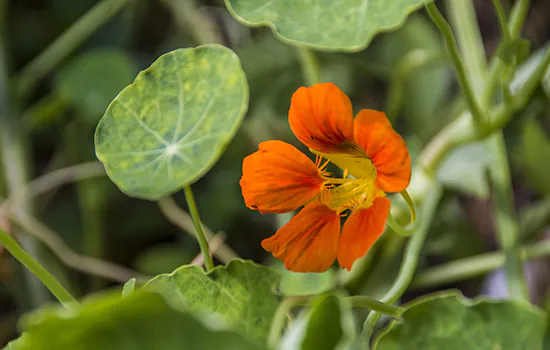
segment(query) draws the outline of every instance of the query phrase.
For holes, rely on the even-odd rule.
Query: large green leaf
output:
[[[154,293],[136,292],[123,298],[116,294],[97,296],[83,303],[81,308],[75,312],[69,312],[58,307],[46,307],[26,316],[22,322],[24,330],[23,337],[8,346],[8,350],[119,350],[171,350],[228,349],[237,350],[260,349],[260,347],[243,338],[241,334],[225,331],[215,330],[216,326],[199,320],[190,314],[171,309],[160,295]]]
[[[303,45],[319,50],[342,51],[359,51],[365,48],[377,33],[395,28],[402,24],[409,14],[432,0],[304,0],[300,1],[292,0],[225,0],[228,9],[236,19],[248,26],[269,26],[280,40],[294,44]]]
[[[402,316],[402,322],[394,321],[379,338],[375,345],[375,350],[417,350],[444,349],[448,350],[481,349],[540,350],[546,328],[546,315],[538,309],[525,302],[509,300],[492,300],[480,298],[472,301],[464,298],[457,292],[451,291],[423,297],[409,305]]]
[[[215,313],[229,326],[242,332],[250,338],[263,341],[267,336],[272,319],[281,299],[274,291],[279,279],[279,275],[270,269],[247,261],[233,260],[226,266],[219,266],[206,275],[201,267],[195,266],[184,266],[169,274],[160,275],[148,282],[144,288],[156,291],[160,293],[173,304],[195,312],[204,312]]]
[[[139,74],[134,83],[125,88],[112,102],[98,125],[95,136],[96,156],[102,161],[111,180],[127,195],[149,199],[158,199],[196,181],[210,169],[220,156],[237,130],[247,109],[248,97],[248,86],[238,58],[231,50],[219,45],[207,45],[194,48],[176,50],[162,56],[147,69]]]

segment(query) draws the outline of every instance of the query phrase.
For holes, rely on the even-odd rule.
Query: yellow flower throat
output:
[[[317,156],[316,165],[319,170],[320,175],[325,181],[323,187],[318,199],[332,210],[340,214],[345,211],[371,207],[376,198],[385,196],[384,192],[376,186],[375,182],[377,173],[376,168],[370,159],[360,150],[354,149],[354,152],[345,153],[327,154],[318,152],[311,150]],[[337,178],[325,170],[329,162],[333,163],[343,170],[343,178]],[[322,164],[322,158],[328,159]]]

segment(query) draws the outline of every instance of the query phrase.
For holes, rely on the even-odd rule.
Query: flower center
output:
[[[360,208],[367,208],[371,206],[376,198],[385,196],[385,193],[375,185],[376,175],[376,170],[370,159],[337,154],[326,155],[328,159],[324,164],[321,157],[318,153],[316,162],[320,175],[325,181],[322,190],[319,195],[319,200],[326,205],[332,210],[340,214],[346,210],[354,210]],[[345,170],[342,178],[333,177],[330,173],[325,170],[330,161]],[[359,172],[366,176],[359,178],[348,178],[350,171],[342,165],[351,165],[356,173],[350,175],[358,174],[361,165],[367,169]]]

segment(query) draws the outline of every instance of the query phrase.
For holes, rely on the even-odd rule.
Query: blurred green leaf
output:
[[[548,160],[550,159],[550,141],[546,135],[541,125],[537,122],[536,118],[529,118],[523,130],[521,137],[521,142],[519,148],[519,158],[522,162],[525,174],[530,185],[537,190],[544,194],[550,194],[550,182],[548,176],[550,172],[550,164]]]
[[[444,161],[438,172],[437,177],[440,182],[446,186],[453,189],[466,194],[481,198],[487,198],[489,195],[489,187],[487,175],[487,171],[492,162],[492,157],[484,142],[480,141],[462,146],[453,151]]]
[[[334,295],[324,295],[318,297],[313,301],[312,305],[301,314],[299,318],[285,334],[281,342],[280,349],[289,350],[322,350],[345,349],[349,347],[355,338],[356,334],[356,328],[354,323],[350,305],[346,300]]]
[[[54,92],[63,100],[75,107],[79,114],[95,124],[106,109],[109,104],[119,91],[132,82],[137,70],[130,57],[123,50],[109,49],[84,52],[71,61],[59,71],[54,82]]]
[[[422,297],[412,302],[402,316],[402,321],[394,321],[376,341],[374,348],[378,350],[396,350],[401,349],[412,350],[449,349],[526,349],[533,350],[542,349],[542,342],[547,322],[546,315],[537,308],[525,302],[512,300],[492,300],[481,298],[471,300],[465,299],[458,291],[448,291],[440,293]]]
[[[106,295],[97,295],[83,303],[78,311],[70,313],[59,307],[44,307],[24,317],[22,324],[24,335],[20,340],[12,344],[11,350],[116,350],[132,350],[215,349],[260,349],[257,345],[251,343],[238,334],[226,331],[214,331],[214,324],[206,324],[204,318],[200,321],[191,315],[169,308],[161,296],[154,293],[137,292],[124,298],[114,294]]]
[[[321,273],[297,273],[285,269],[283,264],[279,264],[280,268],[276,269],[281,273],[281,281],[279,285],[280,292],[286,296],[302,296],[320,294],[325,292],[335,287],[336,285],[336,278],[335,271],[331,269]]]
[[[131,196],[154,200],[171,193],[200,179],[216,162],[237,130],[247,109],[248,93],[246,78],[241,68],[238,57],[231,50],[219,45],[206,45],[195,48],[176,50],[162,56],[147,69],[139,74],[134,83],[123,90],[112,102],[98,125],[95,136],[96,154],[99,160],[103,162],[110,178],[122,191]]]
[[[452,76],[446,66],[445,52],[439,32],[433,24],[423,16],[414,14],[410,17],[402,28],[392,33],[380,36],[364,53],[364,60],[382,67],[391,74],[387,77],[390,81],[386,111],[391,119],[399,117],[409,130],[424,141],[433,136],[446,122],[446,115],[442,115],[441,110],[449,92]]]
[[[395,0],[389,3],[385,0],[338,0],[330,1],[310,0],[306,1],[284,0],[279,1],[263,0],[225,0],[226,5],[233,16],[243,24],[254,27],[261,26],[269,26],[280,40],[291,44],[308,46],[317,50],[344,51],[359,51],[365,48],[377,33],[393,29],[401,25],[409,14],[431,0]]]
[[[183,266],[177,269],[173,273],[157,276],[146,284],[144,288],[161,293],[171,304],[179,306],[191,311],[215,313],[232,328],[243,333],[250,338],[256,340],[264,340],[267,336],[272,320],[281,298],[273,293],[280,277],[277,273],[265,267],[247,261],[233,260],[226,266],[219,266],[206,275],[202,268],[197,266]]]

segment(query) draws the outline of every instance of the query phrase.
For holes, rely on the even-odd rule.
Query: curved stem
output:
[[[303,305],[307,305],[309,302],[309,297],[288,297],[280,304],[273,318],[270,329],[268,334],[267,343],[271,349],[276,349],[284,326],[287,315],[295,306]]]
[[[77,304],[77,302],[71,294],[36,260],[16,243],[16,241],[4,231],[0,230],[0,242],[6,249],[13,256],[41,281],[50,291],[63,305],[66,309],[70,310],[74,309]]]
[[[133,0],[102,0],[80,18],[40,54],[24,67],[20,74],[18,83],[18,92],[21,98],[25,96],[42,77],[52,71],[52,69],[71,53],[83,42],[117,13],[128,3]]]
[[[439,11],[434,3],[432,2],[426,4],[427,12],[442,34],[445,40],[447,48],[456,70],[457,78],[469,107],[473,118],[479,130],[481,131],[486,129],[486,125],[487,119],[484,112],[475,95],[467,75],[463,60],[459,53],[451,27]]]
[[[395,317],[399,317],[403,313],[405,309],[401,307],[389,304],[384,303],[371,297],[361,295],[359,296],[352,296],[347,298],[351,303],[353,307],[362,307],[367,308],[380,313]]]
[[[390,212],[387,219],[387,223],[394,232],[401,236],[406,237],[410,236],[411,235],[416,231],[419,226],[418,224],[414,224],[408,227],[404,227],[400,225],[392,215]]]
[[[430,191],[424,201],[421,212],[421,223],[420,227],[410,240],[407,245],[403,262],[398,275],[391,288],[380,301],[384,303],[394,303],[400,298],[407,288],[412,280],[417,264],[420,253],[438,204],[442,194],[441,186],[432,180],[432,185]],[[368,316],[364,324],[362,334],[362,339],[366,346],[373,329],[381,314],[373,311]]]
[[[203,256],[207,272],[211,271],[214,267],[213,261],[209,251],[208,242],[204,233],[195,201],[193,193],[190,186],[185,186],[184,189],[186,199],[196,232],[196,236],[200,247],[201,252]]]
[[[311,86],[315,84],[320,83],[320,72],[319,63],[315,54],[312,50],[306,48],[300,47],[296,48],[299,60],[305,80],[308,86]]]
[[[504,266],[506,259],[506,253],[502,251],[496,251],[453,261],[426,270],[421,272],[416,276],[411,284],[411,289],[422,289],[435,287],[464,280],[482,275]],[[530,260],[550,255],[550,239],[542,242],[538,242],[519,249],[519,255],[522,260]]]

